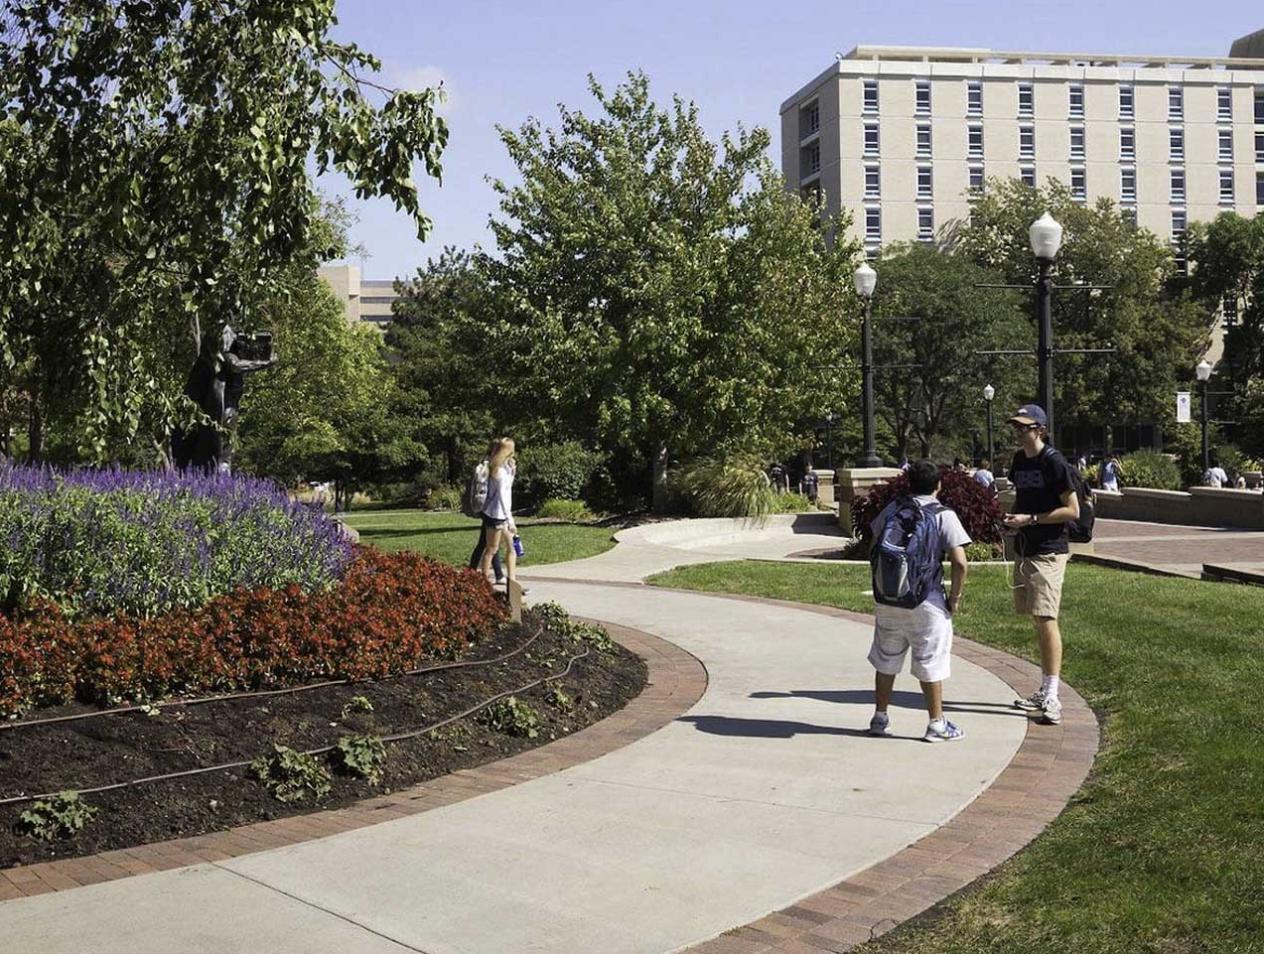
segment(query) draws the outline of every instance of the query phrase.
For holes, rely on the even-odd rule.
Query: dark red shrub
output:
[[[1004,513],[994,487],[985,488],[968,474],[948,468],[941,468],[940,502],[955,512],[973,541],[988,543],[1000,543],[1002,539],[996,524]],[[881,484],[875,485],[866,496],[852,502],[853,523],[866,539],[870,534],[869,525],[894,497],[910,494],[907,474],[902,474]]]
[[[450,654],[490,634],[505,621],[506,612],[479,575],[408,553],[389,554],[360,548],[344,579],[330,589],[308,594],[295,584],[283,590],[234,591],[195,609],[181,609],[155,618],[116,616],[69,623],[52,604],[39,604],[16,621],[0,615],[0,717],[34,706],[63,703],[78,698],[95,701],[158,698],[175,693],[275,687],[320,678],[375,678],[415,668],[436,657]]]

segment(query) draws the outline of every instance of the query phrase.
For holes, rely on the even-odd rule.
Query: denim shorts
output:
[[[504,529],[508,523],[507,519],[500,519],[494,518],[486,514],[482,514],[482,525],[483,529]]]

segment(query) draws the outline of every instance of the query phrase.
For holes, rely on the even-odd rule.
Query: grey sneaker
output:
[[[1040,688],[1027,697],[1014,700],[1013,705],[1016,708],[1031,712],[1039,711],[1043,710],[1046,698],[1043,688]]]
[[[924,741],[935,743],[936,742],[954,741],[964,739],[965,732],[947,719],[929,723],[924,737]]]
[[[869,735],[877,737],[888,737],[892,735],[888,713],[875,712],[870,722],[868,731]]]
[[[1041,717],[1039,721],[1045,724],[1052,725],[1057,725],[1061,723],[1062,719],[1062,707],[1059,699],[1054,696],[1044,698]]]

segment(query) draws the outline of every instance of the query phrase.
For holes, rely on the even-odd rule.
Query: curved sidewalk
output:
[[[878,924],[920,908],[997,863],[1040,829],[1031,821],[975,851],[970,840],[1031,795],[1053,753],[1040,745],[1010,765],[1027,735],[1027,719],[1008,707],[1014,690],[993,671],[1009,665],[1003,654],[980,650],[976,663],[957,658],[946,705],[969,733],[966,742],[932,747],[917,741],[925,721],[915,683],[906,679],[896,697],[895,740],[870,739],[862,733],[870,711],[869,626],[859,618],[802,607],[638,587],[536,580],[531,599],[557,599],[576,613],[651,632],[691,652],[708,667],[707,691],[687,714],[650,735],[590,762],[434,810],[310,842],[217,862],[0,904],[0,933],[10,950],[35,953],[80,951],[87,936],[95,951],[242,951],[655,952],[679,950],[737,928],[737,934],[703,945],[713,951],[759,951],[795,937],[800,949],[836,949]],[[857,915],[862,895],[907,882],[912,892],[903,907],[889,903]],[[651,566],[676,557],[660,542],[627,548],[623,558]],[[1035,793],[1047,814],[1056,812],[1068,792]],[[803,549],[794,533],[774,545]],[[1004,772],[1007,783],[977,799]],[[574,575],[597,560],[567,568]]]

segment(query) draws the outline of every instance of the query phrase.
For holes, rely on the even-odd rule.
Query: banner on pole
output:
[[[1191,392],[1177,392],[1176,397],[1176,419],[1178,423],[1190,423],[1192,419],[1191,414]]]

